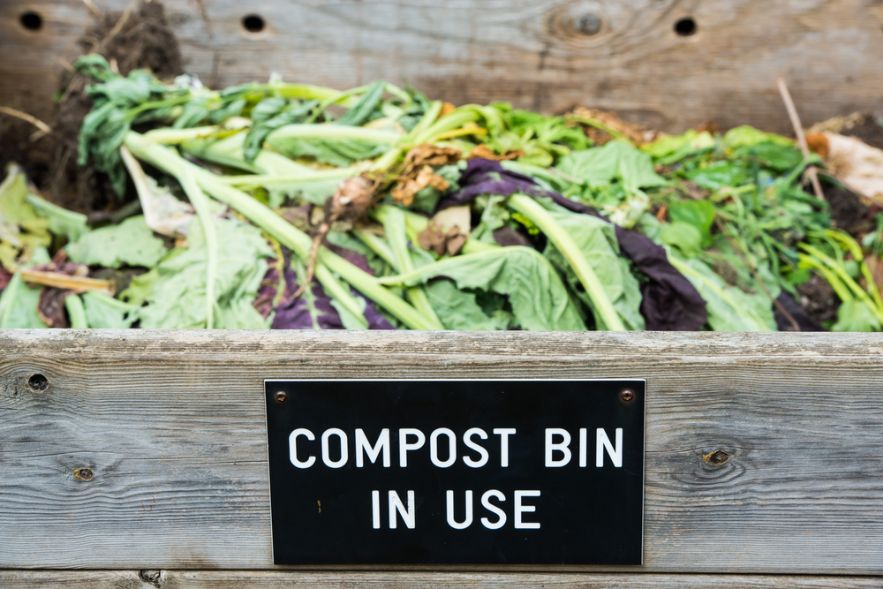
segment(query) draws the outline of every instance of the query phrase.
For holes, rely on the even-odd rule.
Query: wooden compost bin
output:
[[[250,587],[433,586],[688,587],[879,587],[883,573],[883,334],[531,334],[58,331],[0,332],[0,587]],[[272,566],[264,378],[319,378],[557,378],[646,378],[644,565],[631,567],[514,567],[302,568]],[[773,130],[789,130],[773,82],[784,73],[806,122],[861,109],[879,109],[883,88],[883,4],[870,0],[771,2],[759,0],[501,1],[269,1],[257,6],[223,0],[165,3],[190,71],[217,87],[278,73],[289,79],[346,87],[383,77],[456,102],[508,99],[521,106],[556,112],[580,103],[617,110],[629,118],[672,131],[713,119],[724,126],[749,122]],[[60,62],[75,55],[77,38],[91,19],[82,0],[5,0],[0,8],[0,103],[48,117]],[[100,9],[123,9],[127,0],[95,1]]]
[[[883,569],[883,335],[787,334],[564,333],[275,332],[43,331],[0,332],[0,570],[0,586],[131,587],[146,579],[158,587],[277,587],[283,580],[299,587],[338,587],[346,583],[402,587],[410,584],[524,586],[636,587],[775,586],[880,586]],[[272,566],[264,378],[643,378],[647,379],[645,463],[644,565],[631,567],[412,567],[405,569],[294,570]]]

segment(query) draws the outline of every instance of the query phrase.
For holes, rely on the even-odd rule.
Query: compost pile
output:
[[[811,136],[815,153],[803,151],[791,139],[744,126],[720,134],[703,129],[670,136],[638,130],[607,114],[582,109],[565,116],[547,116],[501,104],[456,106],[383,82],[344,91],[276,80],[211,91],[189,76],[165,84],[143,69],[121,75],[97,54],[79,59],[75,68],[93,81],[85,90],[93,105],[79,132],[78,163],[105,175],[120,202],[116,211],[97,220],[59,206],[28,183],[20,168],[10,168],[0,190],[0,327],[66,327],[531,330],[799,330],[880,331],[883,324],[883,218],[873,197],[857,175],[826,173],[829,156],[854,148],[839,143],[841,136],[824,130]],[[804,187],[805,172],[817,166],[832,204]]]

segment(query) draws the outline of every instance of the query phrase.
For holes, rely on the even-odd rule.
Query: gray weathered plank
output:
[[[266,449],[262,379],[278,377],[643,377],[648,379],[646,445],[645,570],[663,572],[710,572],[883,574],[883,334],[734,334],[582,333],[536,334],[263,332],[51,331],[0,332],[0,546],[0,567],[23,567],[255,569],[271,567]],[[26,383],[34,372],[46,375],[49,385],[45,392],[32,391]],[[717,466],[702,458],[717,449],[731,457]],[[95,471],[92,481],[78,480],[73,473],[83,466]]]
[[[567,573],[547,574],[383,572],[277,572],[255,571],[52,571],[0,570],[0,585],[6,589],[53,589],[62,586],[66,589],[343,589],[365,588],[402,589],[417,587],[444,589],[520,589],[528,587],[541,587],[549,589],[705,589],[712,587],[723,589],[867,589],[880,587],[881,579],[868,577],[725,575],[677,574],[579,574]]]
[[[308,0],[295,3],[279,0],[251,5],[234,0],[165,2],[190,70],[213,85],[237,83],[279,72],[286,78],[346,88],[383,77],[456,102],[509,100],[521,106],[556,112],[581,104],[611,109],[653,126],[675,130],[714,119],[725,127],[748,122],[780,131],[790,129],[774,84],[776,76],[785,74],[805,120],[809,122],[858,109],[880,110],[883,76],[878,57],[883,53],[883,5],[874,0],[815,0],[784,2],[757,0],[464,0],[442,3],[430,0]],[[70,60],[76,51],[75,40],[91,19],[82,0],[7,0],[0,4],[0,55],[15,56],[0,63],[0,102],[48,115],[61,59]],[[18,20],[25,9],[41,13],[44,25],[40,31],[27,31]],[[263,31],[249,34],[241,24],[246,14],[259,14],[267,25]],[[673,31],[676,21],[693,17],[698,32],[682,37]],[[100,9],[122,9],[130,0],[95,0]]]

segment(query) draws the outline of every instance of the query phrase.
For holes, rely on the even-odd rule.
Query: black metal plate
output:
[[[642,552],[644,382],[640,380],[466,381],[291,381],[266,381],[274,563],[283,564],[641,564]],[[546,428],[564,428],[571,436],[571,461],[565,466],[547,466]],[[382,445],[375,464],[357,443],[357,427],[371,445],[383,439],[383,428],[389,429],[389,467],[385,467]],[[418,428],[426,437],[423,447],[406,451],[407,467],[401,467],[400,435],[402,428]],[[466,490],[473,491],[473,524],[457,530],[448,523],[447,492],[452,490],[454,522],[464,522]],[[488,439],[474,431],[468,440],[488,451],[484,466],[469,466],[482,462],[482,454],[464,444],[464,434],[471,428],[482,428]],[[327,455],[323,456],[323,431],[338,427],[345,436],[347,456],[344,461],[341,433],[334,431],[326,435]],[[401,500],[401,508],[392,503],[396,529],[390,529],[390,490]],[[302,429],[294,436],[297,468],[289,451],[292,432],[300,428],[311,431],[314,441]],[[585,466],[580,467],[580,428],[585,428]],[[516,528],[516,490],[521,492],[521,526]],[[418,444],[419,434],[406,430],[405,443]],[[454,439],[456,459],[449,467],[449,443]],[[502,466],[504,437],[508,442],[508,466]],[[433,456],[432,432],[441,427],[452,431],[438,433]],[[553,461],[563,461],[564,453],[557,449],[550,454]],[[495,428],[515,428],[516,434],[492,433]],[[610,444],[596,444],[599,427]],[[481,499],[505,513],[505,524],[498,511],[484,507]],[[602,467],[596,465],[598,445],[602,447]],[[553,432],[551,441],[559,444],[563,437]],[[413,491],[413,502],[408,509],[408,491]],[[618,445],[616,428],[622,428],[622,438]],[[614,463],[621,452],[621,467]]]

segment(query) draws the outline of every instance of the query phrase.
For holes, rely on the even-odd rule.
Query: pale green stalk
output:
[[[378,256],[384,260],[389,265],[394,268],[396,265],[395,258],[388,244],[381,238],[377,235],[365,229],[354,229],[353,234]]]
[[[386,144],[391,145],[397,142],[402,137],[401,133],[363,127],[342,125],[330,123],[323,123],[319,124],[294,124],[283,126],[270,133],[266,141],[272,143],[273,140],[298,139],[353,139],[382,145]]]
[[[174,175],[182,167],[189,167],[201,188],[214,198],[225,203],[292,250],[302,259],[308,259],[312,241],[310,237],[293,226],[270,209],[247,194],[227,184],[211,173],[185,160],[170,148],[148,142],[136,133],[132,132],[127,135],[125,142],[133,154]],[[364,314],[356,300],[339,286],[334,284],[336,280],[331,272],[332,269],[357,290],[384,308],[411,329],[431,329],[435,326],[406,302],[381,285],[376,278],[325,248],[320,248],[316,276],[330,296],[336,296],[356,317]]]
[[[404,214],[401,208],[395,207],[389,207],[383,221],[386,238],[389,243],[395,259],[394,267],[398,273],[408,273],[415,268],[408,248]],[[436,329],[444,329],[442,325],[430,303],[424,289],[420,286],[406,288],[407,297],[415,307],[419,311],[428,319],[436,324]]]
[[[626,331],[625,326],[606,293],[598,277],[572,237],[564,231],[544,207],[533,198],[520,194],[513,194],[507,201],[508,206],[523,215],[536,225],[567,261],[587,293],[605,328],[612,331]]]
[[[64,303],[70,322],[70,327],[76,329],[84,329],[89,327],[85,312],[84,306],[79,296],[75,294],[69,294],[65,299]]]
[[[214,325],[215,290],[218,262],[218,241],[216,228],[209,200],[197,183],[193,176],[192,171],[185,167],[178,178],[184,191],[194,208],[205,238],[206,250],[206,328],[212,329]]]

